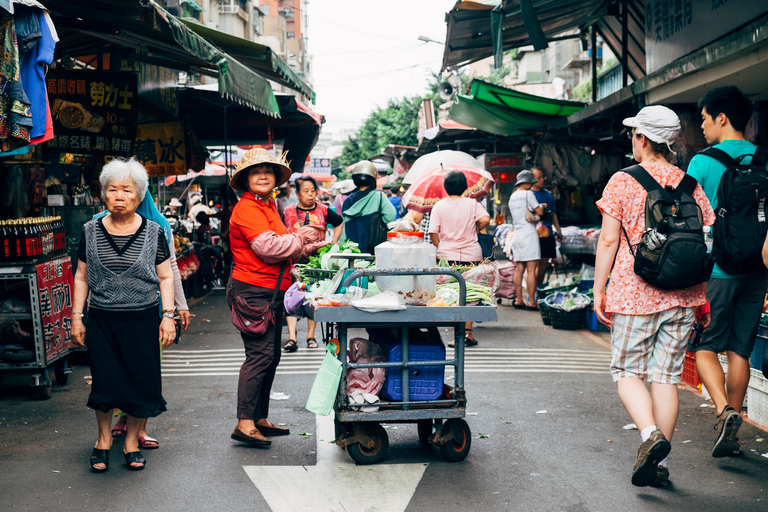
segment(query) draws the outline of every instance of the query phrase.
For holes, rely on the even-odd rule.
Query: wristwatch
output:
[[[165,318],[168,318],[173,319],[175,315],[174,314],[173,312],[165,312],[161,315]]]
[[[72,129],[77,129],[90,132],[97,133],[101,132],[105,123],[105,119],[99,115],[85,109],[80,103],[76,103],[60,99],[55,99],[51,105],[51,111],[52,117],[56,118],[65,128]]]

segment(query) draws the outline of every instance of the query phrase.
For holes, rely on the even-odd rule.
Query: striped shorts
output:
[[[634,377],[649,381],[665,384],[680,384],[687,344],[693,331],[696,307],[675,307],[668,310],[648,315],[632,315],[614,314],[611,337],[612,348],[611,372],[614,383],[625,377]]]

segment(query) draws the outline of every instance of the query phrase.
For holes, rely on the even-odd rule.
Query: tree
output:
[[[417,121],[419,109],[423,98],[419,95],[400,99],[390,99],[386,108],[378,108],[372,112],[354,136],[350,136],[344,145],[341,156],[334,161],[334,165],[345,167],[361,160],[367,159],[374,155],[379,154],[384,147],[389,144],[408,145],[415,146],[417,142]]]

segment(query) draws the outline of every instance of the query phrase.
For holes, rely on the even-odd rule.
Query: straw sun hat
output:
[[[248,151],[243,155],[242,160],[236,167],[233,175],[230,181],[231,188],[238,190],[244,190],[239,182],[240,180],[240,173],[254,166],[262,164],[271,164],[275,170],[276,180],[275,187],[278,187],[288,181],[292,172],[289,166],[290,162],[286,161],[286,152],[279,156],[272,156],[267,150],[260,148],[255,148]]]

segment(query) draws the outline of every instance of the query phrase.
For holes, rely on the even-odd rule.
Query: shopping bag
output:
[[[315,378],[305,408],[309,411],[322,416],[326,416],[330,414],[333,409],[333,405],[338,391],[342,372],[342,363],[335,357],[335,345],[329,343],[326,348],[326,354]]]

